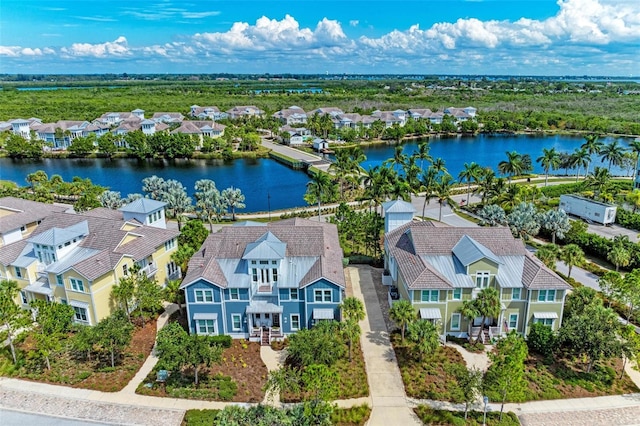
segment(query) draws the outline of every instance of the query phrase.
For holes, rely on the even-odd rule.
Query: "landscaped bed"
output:
[[[267,378],[267,369],[260,356],[260,344],[243,340],[233,340],[230,347],[224,349],[219,363],[213,363],[199,372],[200,380],[199,386],[195,387],[192,369],[183,369],[182,374],[174,372],[168,378],[165,387],[156,382],[158,369],[154,369],[138,387],[137,393],[147,395],[193,399],[214,400],[255,403],[261,402],[264,398],[263,388]]]
[[[469,411],[467,420],[464,419],[464,412],[460,412],[434,409],[428,406],[420,405],[413,410],[424,424],[433,425],[475,426],[483,425],[484,412]],[[512,412],[504,413],[500,422],[500,412],[488,412],[486,418],[486,425],[491,426],[519,426],[520,423],[516,415]]]
[[[18,345],[18,353],[25,354],[20,358],[16,368],[11,364],[10,355],[3,354],[4,361],[2,369],[3,375],[9,375],[22,379],[26,379],[49,383],[67,385],[74,387],[109,392],[117,392],[124,388],[134,376],[149,355],[154,345],[156,333],[156,319],[146,321],[144,326],[136,325],[131,342],[123,352],[123,356],[115,366],[111,367],[110,361],[104,353],[99,357],[93,356],[88,359],[81,353],[70,348],[73,333],[68,334],[61,342],[62,350],[50,357],[51,369],[47,369],[42,362],[33,358],[33,352],[35,344],[32,337],[28,335],[26,339]]]
[[[465,362],[460,353],[454,348],[447,346],[441,346],[432,354],[428,355],[422,360],[418,357],[414,345],[406,339],[402,343],[400,332],[391,333],[391,339],[396,355],[407,395],[412,398],[440,400],[444,401],[461,402],[461,397],[452,370],[458,366],[465,366]]]

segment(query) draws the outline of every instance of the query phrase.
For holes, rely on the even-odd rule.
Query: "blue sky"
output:
[[[639,76],[640,69],[640,1],[630,0],[312,0],[251,1],[247,0],[200,1],[180,0],[131,1],[109,0],[1,0],[0,5],[0,73],[338,73],[580,75]]]

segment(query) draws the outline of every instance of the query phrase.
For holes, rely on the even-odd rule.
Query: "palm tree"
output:
[[[551,269],[555,269],[556,264],[559,254],[559,249],[557,245],[553,244],[548,244],[541,247],[537,250],[535,254],[547,267]]]
[[[341,309],[343,318],[348,321],[352,320],[357,322],[365,319],[365,311],[363,302],[359,299],[355,297],[346,297],[340,305],[339,308]]]
[[[447,169],[445,165],[445,160],[441,159],[443,158],[437,157],[432,163],[432,167],[439,173],[447,173]]]
[[[639,162],[640,156],[640,138],[637,138],[630,142],[629,143],[629,150],[634,154],[635,158],[635,166],[639,167],[640,168]]]
[[[425,216],[426,205],[428,204],[433,194],[434,188],[436,183],[437,173],[438,173],[433,167],[429,167],[426,172],[421,175],[420,186],[420,190],[425,193],[425,198],[423,203],[422,214],[423,219]]]
[[[167,207],[172,213],[178,224],[178,230],[181,230],[181,222],[184,218],[183,214],[192,210],[192,199],[187,195],[186,188],[179,181],[171,179],[171,180],[166,181],[165,191],[162,195],[162,201],[167,202]]]
[[[611,177],[609,170],[603,167],[595,167],[594,171],[587,177],[586,182],[587,187],[593,188],[597,195],[600,196],[607,190]]]
[[[568,273],[567,277],[570,278],[573,266],[578,266],[584,263],[585,259],[584,257],[584,253],[578,245],[574,244],[567,244],[562,250],[560,254],[560,258],[568,267]]]
[[[517,184],[508,184],[505,191],[498,195],[496,201],[505,211],[509,212],[516,206],[522,202],[522,187]]]
[[[611,249],[607,255],[607,259],[616,266],[616,272],[619,272],[619,268],[628,266],[631,260],[631,254],[623,245],[619,244],[615,244]]]
[[[633,209],[633,213],[636,213],[637,210],[640,206],[640,189],[635,189],[625,195],[625,201],[631,205]]]
[[[184,293],[180,287],[181,283],[181,280],[169,280],[166,286],[163,290],[163,296],[164,300],[170,303],[174,303],[178,305],[179,313],[180,317],[182,317],[182,305],[184,304],[185,298]]]
[[[511,183],[511,178],[514,176],[522,173],[524,169],[523,159],[522,155],[515,151],[507,152],[506,151],[507,159],[508,160],[502,161],[498,164],[498,170],[499,172],[508,176],[508,183]]]
[[[420,169],[424,171],[423,163],[425,159],[430,162],[434,161],[429,153],[430,149],[429,141],[428,138],[418,141],[418,149],[414,155],[420,160]]]
[[[318,209],[318,220],[320,220],[321,210],[321,203],[324,201],[330,200],[332,195],[335,191],[335,186],[329,174],[322,172],[318,172],[311,176],[311,180],[307,184],[307,194],[305,194],[305,200],[311,204],[317,201]]]
[[[580,172],[580,168],[583,167],[587,170],[589,163],[590,157],[588,153],[585,149],[576,149],[573,154],[570,155],[570,161],[572,165],[577,168],[576,173],[576,183],[578,180]],[[586,178],[586,172],[585,175]]]
[[[599,154],[604,144],[598,140],[598,134],[591,134],[589,135],[585,135],[585,142],[581,145],[581,149],[583,149],[588,153],[589,157],[586,169],[585,175],[589,175],[589,166],[592,160],[592,154]]]
[[[388,171],[389,169],[385,167],[376,166],[369,169],[363,181],[365,188],[365,196],[372,200],[377,212],[377,207],[386,199],[387,195],[390,191],[390,184],[388,180],[389,175]]]
[[[625,151],[624,147],[620,146],[618,140],[614,140],[609,144],[605,145],[600,152],[600,155],[602,155],[602,161],[608,161],[608,171],[611,172],[611,165],[616,165],[617,166],[621,164],[623,156],[624,151]]]
[[[454,178],[446,172],[445,174],[440,176],[438,180],[436,180],[433,190],[434,199],[435,197],[439,204],[439,221],[443,220],[442,219],[442,208],[445,203],[447,203],[451,206],[455,204],[455,201],[451,198],[451,194],[453,186],[455,182]]]
[[[396,166],[400,166],[401,170],[407,160],[407,156],[403,152],[403,146],[398,144],[395,148],[393,157],[383,162],[383,165],[391,165],[395,171]]]
[[[223,190],[221,193],[221,198],[226,206],[231,209],[232,216],[232,220],[235,221],[236,219],[235,214],[235,210],[245,208],[245,203],[244,205],[245,198],[240,189],[232,186]]]
[[[549,149],[543,147],[543,155],[535,161],[541,164],[545,171],[545,188],[547,185],[549,170],[556,170],[560,165],[560,157],[557,151],[553,148]]]
[[[401,331],[401,335],[402,341],[404,341],[405,335],[405,331],[409,324],[417,319],[417,315],[412,305],[409,301],[403,299],[393,303],[389,311],[389,315],[390,319],[396,323],[399,327]]]
[[[465,300],[461,306],[458,311],[463,317],[467,318],[468,322],[468,328],[467,333],[469,337],[469,340],[471,340],[471,325],[474,319],[481,315],[477,308],[474,300]]]
[[[487,318],[496,318],[499,316],[501,309],[501,303],[498,291],[493,287],[486,287],[481,290],[473,301],[476,308],[479,314],[482,318],[481,326],[476,338],[475,343],[479,342],[482,333],[482,329],[485,323]]]
[[[458,178],[461,181],[466,180],[467,184],[467,197],[466,204],[469,205],[470,197],[470,189],[471,181],[473,180],[477,181],[483,169],[475,162],[469,163],[464,163],[463,170],[459,173]]]

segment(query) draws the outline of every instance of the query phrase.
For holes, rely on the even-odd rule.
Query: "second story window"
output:
[[[476,287],[479,288],[487,288],[489,285],[490,273],[486,271],[480,271],[476,272]]]
[[[521,289],[519,288],[513,288],[512,291],[512,300],[521,300]]]
[[[85,292],[85,289],[83,281],[75,278],[69,278],[69,281],[71,285],[72,290],[80,292]]]
[[[438,302],[439,300],[439,290],[422,290],[421,293],[421,301],[424,302]]]
[[[235,288],[230,288],[229,291],[230,300],[238,300],[240,299],[239,294],[239,289]]]
[[[14,267],[15,272],[15,276],[18,278],[22,278],[22,272],[20,267]]]
[[[538,301],[541,302],[554,302],[555,300],[555,290],[539,290],[538,295]]]

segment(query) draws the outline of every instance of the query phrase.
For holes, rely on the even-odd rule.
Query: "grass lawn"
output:
[[[83,354],[76,353],[69,348],[69,343],[72,335],[62,341],[62,350],[51,357],[51,370],[47,370],[43,361],[33,358],[34,340],[29,336],[17,346],[20,357],[17,366],[13,366],[8,348],[4,348],[0,357],[0,374],[19,378],[55,384],[69,385],[73,387],[109,392],[116,392],[124,388],[134,376],[150,353],[155,341],[156,329],[156,319],[146,322],[144,327],[139,326],[135,328],[131,342],[119,363],[112,369],[109,357],[105,354],[97,359],[94,355],[90,360],[85,359]]]
[[[582,364],[563,359],[556,360],[553,364],[545,364],[539,356],[530,356],[525,364],[525,377],[529,385],[525,395],[526,400],[563,399],[634,393],[640,391],[625,373],[620,380],[620,372],[622,368],[622,360],[612,360],[603,362],[595,366],[590,373],[584,372]]]
[[[202,369],[199,373],[200,382],[197,389],[194,384],[192,369],[186,369],[181,373],[173,373],[167,381],[165,389],[156,382],[157,371],[155,368],[138,387],[137,393],[147,395],[204,400],[216,400],[255,403],[261,402],[264,398],[263,388],[266,382],[267,374],[267,369],[260,356],[260,347],[258,343],[241,340],[233,340],[230,348],[224,349],[221,362]]]
[[[413,410],[423,423],[427,425],[443,425],[466,426],[479,426],[483,424],[484,413],[476,411],[469,411],[467,421],[464,420],[464,412],[458,412],[443,410],[437,410],[427,406],[421,405]],[[511,412],[505,413],[503,415],[502,421],[499,420],[500,412],[487,412],[486,423],[489,426],[519,426],[520,422],[515,414]]]
[[[446,346],[440,346],[432,355],[426,356],[422,361],[418,357],[414,345],[406,339],[402,343],[400,333],[396,331],[390,335],[395,352],[407,395],[414,398],[458,402],[462,401],[457,387],[457,383],[451,372],[456,365],[466,365],[462,355],[454,348]]]
[[[337,400],[357,398],[369,395],[369,390],[364,360],[361,348],[359,342],[354,342],[352,361],[348,361],[348,354],[343,358],[337,360],[334,365],[330,367],[338,375],[338,393],[335,399]],[[280,394],[282,402],[300,402],[302,399],[302,395],[285,391]]]

